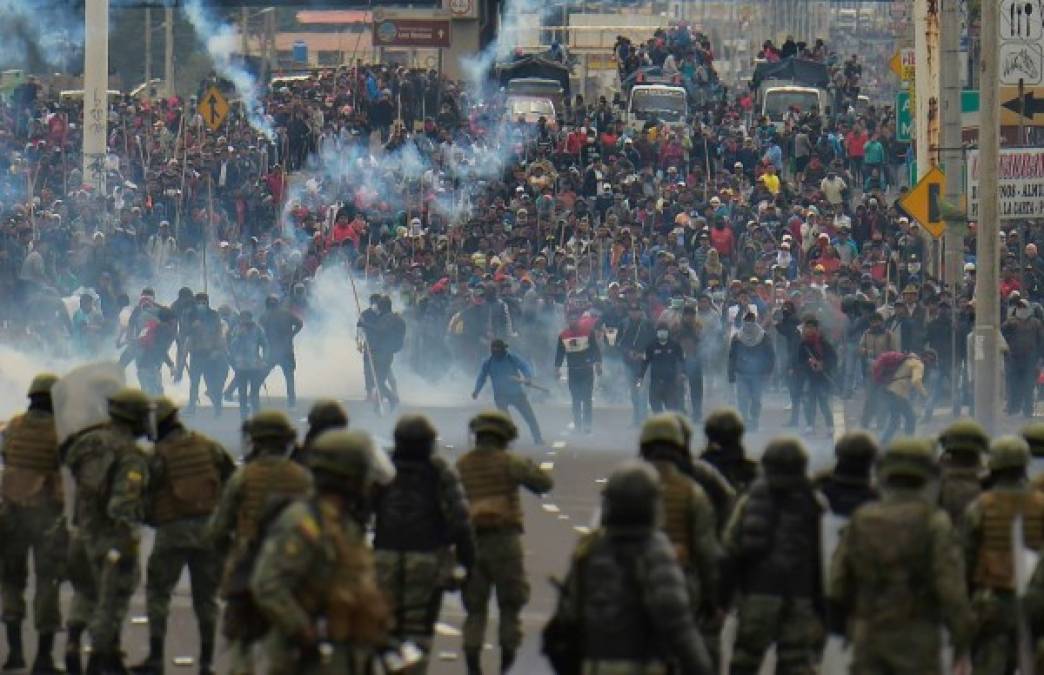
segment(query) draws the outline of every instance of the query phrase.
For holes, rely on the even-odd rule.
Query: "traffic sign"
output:
[[[894,74],[903,81],[911,81],[914,79],[916,62],[914,49],[911,48],[897,49],[889,63],[889,67]]]
[[[911,142],[913,135],[913,104],[909,91],[899,91],[896,97],[897,122],[896,127],[896,140],[902,142]],[[978,120],[980,103],[978,90],[962,90],[961,97],[962,128],[967,129],[978,128]]]
[[[928,232],[937,239],[941,237],[945,230],[945,224],[942,217],[941,200],[945,177],[942,171],[936,167],[932,167],[928,172],[917,184],[900,202],[901,207]]]
[[[1000,12],[1001,19],[999,27],[1001,41],[1038,42],[1044,37],[1044,23],[1042,23],[1042,4],[1040,0],[1002,0]]]
[[[226,98],[217,87],[213,86],[204,94],[198,108],[204,122],[211,131],[216,131],[224,124],[229,112],[229,105]]]
[[[1002,85],[1018,85],[1021,81],[1025,86],[1041,84],[1044,73],[1044,49],[1039,43],[1005,42],[1000,45],[1000,63],[999,80]]]

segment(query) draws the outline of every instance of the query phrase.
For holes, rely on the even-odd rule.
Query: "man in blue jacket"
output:
[[[495,404],[498,409],[507,412],[509,406],[514,406],[519,412],[528,426],[535,444],[542,445],[543,441],[538,422],[523,387],[523,383],[528,384],[532,377],[532,370],[524,360],[508,352],[508,345],[502,339],[494,339],[490,345],[491,356],[483,362],[472,395],[476,400],[488,377],[492,383]]]

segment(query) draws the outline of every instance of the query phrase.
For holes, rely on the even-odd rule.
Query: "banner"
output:
[[[1044,218],[1044,148],[1001,148],[998,171],[998,195],[1000,220]],[[966,182],[968,198],[968,219],[974,221],[978,221],[979,180],[978,150],[970,150],[968,156]]]

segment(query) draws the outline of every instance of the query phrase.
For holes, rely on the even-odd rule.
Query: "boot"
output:
[[[214,643],[213,640],[203,639],[201,643],[199,662],[199,675],[214,675],[215,673],[213,666]]]
[[[18,670],[25,668],[25,664],[21,628],[21,622],[6,622],[6,633],[9,652],[8,657],[3,666],[3,671]]]
[[[502,648],[501,653],[501,667],[500,671],[501,675],[508,673],[515,661],[516,657],[516,649]]]
[[[467,670],[467,675],[482,675],[481,660],[481,654],[479,649],[467,649],[465,652],[465,659]]]
[[[163,637],[150,637],[149,646],[149,653],[145,660],[140,664],[131,668],[131,672],[140,675],[162,675],[163,667],[164,641]]]
[[[81,646],[80,641],[83,629],[79,627],[69,627],[68,632],[68,636],[64,659],[66,672],[69,675],[83,675],[83,668],[81,654]]]
[[[58,672],[55,666],[53,658],[54,633],[41,633],[38,637],[38,644],[34,661],[30,675],[51,675]]]

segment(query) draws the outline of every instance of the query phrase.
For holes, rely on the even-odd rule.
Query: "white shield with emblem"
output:
[[[56,430],[59,443],[63,443],[67,438],[89,427],[104,423],[109,420],[108,409],[108,398],[126,385],[123,370],[118,364],[111,362],[100,362],[82,366],[71,371],[56,382],[51,392]]]
[[[848,523],[848,518],[836,514],[826,509],[821,519],[820,528],[823,582],[825,588],[829,587],[830,570],[834,554],[839,545],[842,532]],[[851,649],[847,647],[839,636],[831,635],[824,646],[820,673],[848,673],[851,660]]]

